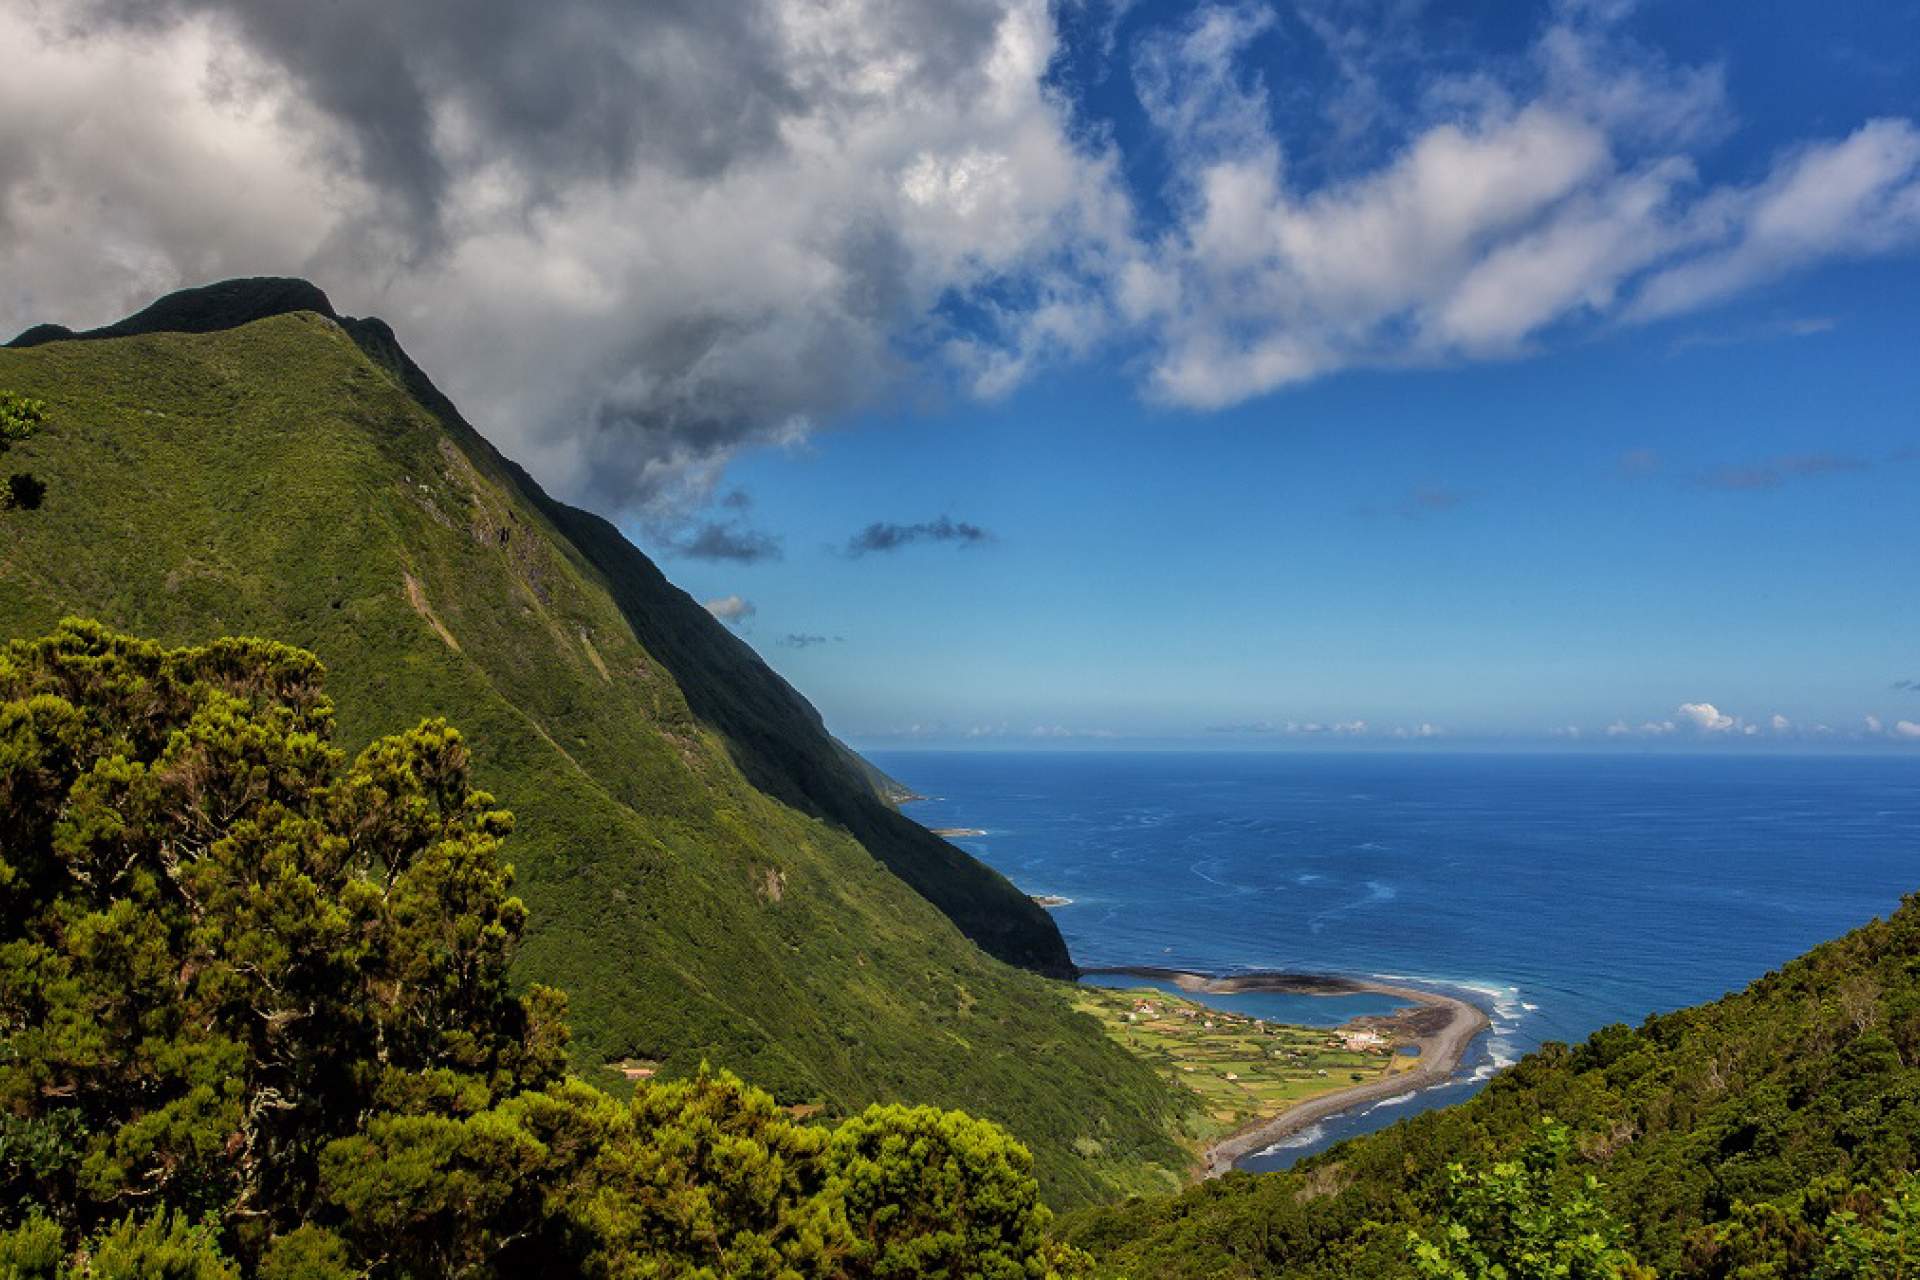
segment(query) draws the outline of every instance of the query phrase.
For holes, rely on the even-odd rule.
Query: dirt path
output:
[[[1214,1178],[1232,1169],[1236,1161],[1326,1118],[1370,1102],[1407,1094],[1451,1078],[1474,1039],[1492,1025],[1484,1012],[1465,1000],[1431,991],[1366,980],[1307,974],[1250,974],[1219,978],[1166,969],[1129,967],[1086,971],[1157,979],[1171,982],[1185,991],[1215,994],[1264,991],[1328,996],[1367,993],[1387,994],[1445,1015],[1443,1021],[1431,1014],[1420,1020],[1418,1064],[1411,1069],[1300,1102],[1276,1115],[1256,1120],[1210,1146],[1203,1155],[1204,1178]]]

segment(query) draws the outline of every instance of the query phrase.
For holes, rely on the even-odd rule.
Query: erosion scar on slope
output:
[[[443,642],[454,652],[460,652],[460,645],[454,636],[430,608],[422,584],[409,572],[402,571],[407,597],[412,607],[431,627]]]

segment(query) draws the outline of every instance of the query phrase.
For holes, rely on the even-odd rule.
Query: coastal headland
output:
[[[1417,1046],[1418,1054],[1411,1067],[1295,1103],[1274,1114],[1256,1118],[1208,1146],[1202,1154],[1202,1177],[1211,1179],[1231,1170],[1237,1161],[1329,1117],[1368,1103],[1406,1094],[1451,1079],[1473,1041],[1492,1024],[1484,1011],[1464,999],[1427,989],[1337,975],[1294,973],[1250,973],[1219,977],[1160,967],[1127,966],[1082,970],[1083,974],[1129,976],[1162,981],[1194,994],[1226,994],[1264,992],[1321,996],[1383,994],[1407,1001],[1411,1007],[1392,1014],[1365,1016],[1348,1025],[1371,1026],[1401,1043]]]

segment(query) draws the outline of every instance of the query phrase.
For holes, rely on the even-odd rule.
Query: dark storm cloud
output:
[[[1441,485],[1416,487],[1402,498],[1397,508],[1402,515],[1410,517],[1447,512],[1459,508],[1471,500],[1473,495],[1469,492]]]
[[[737,162],[782,148],[782,123],[814,114],[827,98],[856,95],[857,65],[851,55],[800,66],[788,55],[777,7],[768,0],[574,0],[550,4],[511,0],[327,0],[323,3],[263,3],[259,0],[80,0],[67,24],[81,34],[114,29],[155,32],[192,18],[213,17],[257,55],[284,70],[310,104],[344,124],[355,144],[345,162],[408,211],[422,244],[433,239],[449,183],[477,161],[512,160],[534,205],[554,199],[579,179],[623,180],[643,166],[698,180],[715,179]],[[921,52],[916,77],[933,88],[978,75],[1000,11],[995,4],[970,2],[890,6],[875,22],[874,45],[898,44]]]
[[[978,545],[992,540],[991,533],[978,525],[941,516],[935,520],[912,524],[873,522],[849,539],[843,554],[855,558],[871,553],[890,552],[912,544],[924,542],[950,542],[965,546]]]
[[[759,4],[713,4],[700,0],[580,0],[552,5],[510,0],[330,0],[326,3],[258,3],[253,0],[94,0],[77,14],[83,27],[159,30],[193,17],[215,17],[254,53],[284,70],[311,104],[344,124],[355,144],[345,162],[412,214],[414,232],[424,241],[433,237],[448,184],[473,158],[436,133],[435,118],[453,111],[492,160],[506,154],[532,182],[531,198],[545,201],[578,177],[623,178],[644,161],[693,177],[712,176],[740,157],[778,146],[780,119],[806,108],[801,87],[791,81],[769,36],[769,10]]]
[[[834,642],[842,642],[845,637],[806,633],[788,633],[777,642],[786,648],[803,649]]]
[[[769,0],[573,0],[545,4],[518,0],[57,0],[49,10],[64,39],[123,46],[209,26],[217,53],[205,92],[281,111],[306,162],[335,180],[341,196],[332,232],[305,259],[267,264],[280,273],[313,275],[345,301],[357,297],[342,281],[385,281],[356,295],[422,316],[389,315],[420,356],[449,365],[473,350],[474,336],[423,337],[516,298],[513,273],[549,270],[551,254],[506,257],[497,242],[560,239],[569,247],[633,243],[628,253],[579,251],[576,294],[606,308],[596,335],[481,321],[488,344],[554,348],[546,373],[566,394],[500,410],[562,491],[603,510],[683,513],[702,504],[728,459],[744,447],[795,438],[884,390],[901,368],[890,342],[928,290],[910,278],[928,269],[901,240],[893,174],[870,166],[874,191],[849,191],[843,177],[808,163],[814,152],[867,145],[919,111],[943,128],[988,92],[1003,0],[929,0],[799,8]],[[471,412],[473,395],[499,391],[482,372],[451,388]],[[768,247],[774,271],[760,271],[739,252],[740,241]],[[697,530],[681,536],[693,547],[729,545]],[[184,243],[177,262],[218,260]]]
[[[694,524],[684,533],[667,541],[671,554],[690,559],[725,562],[746,563],[781,559],[782,550],[776,539],[762,532],[738,526],[709,521]]]
[[[1663,464],[1663,459],[1657,451],[1647,448],[1636,448],[1623,453],[1618,460],[1618,468],[1621,475],[1628,477],[1644,477],[1659,473]]]
[[[1792,480],[1814,478],[1870,470],[1873,464],[1863,459],[1826,453],[1782,456],[1759,463],[1721,467],[1699,476],[1699,482],[1703,487],[1732,492],[1751,492],[1777,489]]]
[[[1420,486],[1406,491],[1390,502],[1364,502],[1352,507],[1353,514],[1360,518],[1376,519],[1391,511],[1408,520],[1416,520],[1453,511],[1473,501],[1478,495],[1472,491],[1437,484]]]

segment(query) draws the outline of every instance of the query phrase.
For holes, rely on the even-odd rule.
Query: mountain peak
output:
[[[324,292],[307,280],[288,277],[255,277],[233,279],[170,293],[131,316],[104,327],[77,332],[58,324],[44,323],[29,328],[6,345],[22,349],[60,340],[114,338],[161,332],[208,333],[232,329],[251,322],[292,312],[311,311],[336,321],[341,319]]]

